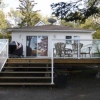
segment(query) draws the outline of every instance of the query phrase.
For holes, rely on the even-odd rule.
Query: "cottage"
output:
[[[69,27],[60,25],[44,25],[44,22],[43,24],[42,22],[43,25],[37,25],[33,27],[14,28],[8,29],[8,31],[10,31],[12,35],[12,41],[17,41],[21,43],[22,43],[23,47],[23,55],[26,57],[51,57],[52,53],[52,48],[54,48],[54,44],[58,42],[64,42],[68,45],[69,44],[73,44],[73,43],[78,41],[79,39],[83,45],[86,45],[87,43],[88,38],[90,40],[92,39],[92,35],[96,32],[93,30],[89,30],[74,28]],[[91,41],[88,41],[88,44],[91,44]],[[87,41],[84,41],[85,40]]]

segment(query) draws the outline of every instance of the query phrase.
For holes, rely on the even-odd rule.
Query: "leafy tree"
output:
[[[33,26],[40,20],[39,15],[37,12],[38,11],[33,11],[33,9],[36,3],[33,2],[35,1],[29,0],[19,0],[20,2],[20,4],[18,9],[20,9],[20,11],[24,18],[22,18],[22,20],[20,24],[19,25],[20,27],[27,26],[31,26],[29,27]]]
[[[93,17],[89,17],[91,18],[86,19],[85,23],[81,24],[79,24],[80,29],[81,28],[88,29],[92,29],[96,26],[95,25],[93,21]]]
[[[4,4],[3,0],[0,0],[0,8],[2,9],[6,7],[6,4]]]
[[[5,18],[5,16],[3,12],[3,11],[0,10],[0,29],[4,29],[7,28],[7,22]]]
[[[14,26],[16,26],[20,23],[22,18],[24,17],[22,15],[18,10],[14,10],[13,8],[9,10],[11,11],[7,13],[9,14],[7,14],[9,19],[14,22],[10,22],[13,23]]]
[[[8,26],[8,23],[3,12],[3,11],[0,10],[0,38],[5,38],[5,35],[7,38],[7,33],[6,35],[7,31],[8,30],[6,30]]]
[[[97,30],[95,34],[93,36],[94,39],[100,39],[100,30]]]
[[[61,25],[72,27],[76,27],[76,24],[75,23],[70,21],[71,22],[65,22],[67,21],[63,20],[61,21]]]
[[[45,17],[41,17],[41,19],[45,24],[49,24],[48,19],[50,18],[47,16],[43,16]]]
[[[96,30],[95,34],[93,34],[93,38],[96,39],[100,39],[100,26],[99,26],[93,22],[93,17],[89,17],[91,18],[86,19],[86,22],[82,24],[79,25],[79,28],[89,29],[94,30]]]
[[[77,21],[82,23],[85,22],[86,19],[93,15],[99,14],[100,16],[100,0],[76,0],[76,1],[68,3],[67,2],[63,2],[55,3],[56,4],[52,3],[51,5],[52,11],[53,9],[52,15],[53,15],[68,22],[69,21],[74,21],[78,22]]]

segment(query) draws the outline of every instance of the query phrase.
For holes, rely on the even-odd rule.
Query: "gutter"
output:
[[[41,30],[29,29],[8,29],[9,32],[72,32],[72,33],[76,32],[80,33],[78,32],[85,33],[89,33],[93,34],[97,31],[91,30]]]

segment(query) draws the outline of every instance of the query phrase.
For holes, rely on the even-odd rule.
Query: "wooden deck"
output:
[[[50,58],[9,58],[6,63],[5,65],[0,73],[0,85],[46,85],[44,86],[48,85],[51,86],[49,85],[54,85],[54,75],[56,70],[60,69],[62,70],[63,68],[65,72],[70,73],[79,73],[85,70],[83,69],[86,68],[96,68],[93,66],[99,66],[100,64],[100,59],[72,59],[58,58],[54,58],[53,61],[53,66],[52,65],[52,59]],[[97,73],[99,71],[97,67],[96,70]],[[53,68],[51,68],[54,67],[54,71]],[[78,66],[78,70],[77,68]]]
[[[73,59],[69,58],[71,59],[67,58],[69,59],[61,58],[54,58],[53,60],[54,64],[61,64],[65,65],[76,66],[76,65],[79,66],[83,66],[94,65],[92,66],[96,65],[100,65],[100,59],[95,58],[87,59]],[[32,64],[41,64],[39,63],[44,64],[51,64],[51,58],[9,58],[6,63],[12,63],[10,64],[18,63],[22,64],[20,63],[25,64],[29,64],[27,63]]]

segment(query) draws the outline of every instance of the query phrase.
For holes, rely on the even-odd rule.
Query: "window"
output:
[[[80,38],[80,36],[74,36],[74,43],[78,43],[78,42]]]
[[[66,44],[72,44],[72,39],[71,41],[72,37],[73,36],[66,36]]]
[[[26,39],[27,48],[26,49],[26,56],[48,56],[48,36],[27,36]]]
[[[38,51],[37,52],[37,56],[47,56],[48,54],[48,37],[46,36],[38,36],[37,39],[37,47]]]

